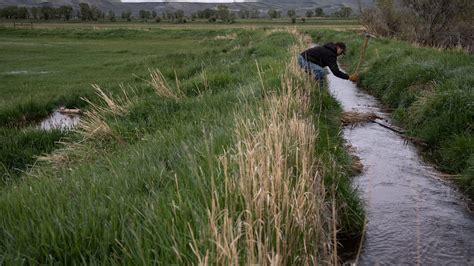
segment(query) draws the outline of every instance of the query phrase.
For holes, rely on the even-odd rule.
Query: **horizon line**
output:
[[[235,3],[244,3],[255,2],[259,2],[259,0],[120,0],[120,2],[125,3],[230,3],[228,4]]]

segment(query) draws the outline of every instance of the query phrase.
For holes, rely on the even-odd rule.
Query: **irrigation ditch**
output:
[[[44,130],[49,130],[58,129],[62,131],[66,131],[74,129],[80,121],[80,117],[81,111],[78,109],[68,109],[61,107],[52,112],[48,117],[44,119],[39,123],[38,128]]]
[[[391,124],[390,114],[384,111],[378,101],[372,96],[358,88],[351,82],[339,79],[329,73],[328,78],[330,92],[341,104],[345,112],[353,112],[374,114],[389,127],[385,127],[378,123],[359,123],[355,125],[345,125],[343,132],[344,138],[354,149],[355,155],[360,158],[364,167],[363,172],[353,178],[353,186],[358,188],[366,204],[367,222],[359,249],[354,262],[362,265],[385,264],[428,264],[457,265],[474,263],[474,244],[472,240],[474,229],[474,215],[469,209],[467,200],[452,183],[443,178],[443,174],[422,160],[415,144],[405,138],[398,132],[389,128]]]

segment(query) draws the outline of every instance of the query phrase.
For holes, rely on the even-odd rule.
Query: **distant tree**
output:
[[[217,14],[218,18],[225,22],[229,21],[230,13],[227,6],[223,5],[218,5],[217,8]]]
[[[217,11],[212,9],[207,8],[201,11],[198,11],[198,16],[199,18],[208,19],[212,17],[216,17],[217,15]]]
[[[40,11],[38,7],[32,7],[30,11],[31,13],[31,17],[34,19],[39,19],[39,15]]]
[[[52,7],[44,6],[40,8],[40,18],[45,19],[43,20],[48,20],[54,18],[55,12],[55,11]]]
[[[334,13],[334,17],[335,16],[343,18],[347,18],[351,15],[352,11],[352,8],[348,7],[344,7],[346,6],[342,7],[337,11]]]
[[[150,18],[151,17],[151,13],[148,11],[144,10],[140,10],[139,13],[139,17],[144,20],[146,20]]]
[[[249,13],[251,13],[250,10],[246,9],[242,9],[238,11],[238,17],[242,19],[249,19],[251,14]]]
[[[80,12],[80,16],[81,20],[85,21],[88,20],[92,20],[92,12],[90,7],[89,4],[85,3],[81,3],[79,4]]]
[[[13,19],[17,18],[18,14],[18,7],[16,6],[8,6],[0,10],[1,14],[1,17],[9,19]]]
[[[17,10],[17,18],[20,19],[25,19],[29,18],[29,13],[27,8],[25,7],[19,7]]]
[[[316,8],[315,11],[315,16],[317,17],[321,17],[325,15],[324,12],[325,11],[321,8]]]
[[[295,10],[288,10],[287,13],[288,17],[294,17],[296,14]]]
[[[124,19],[128,21],[131,21],[132,14],[131,10],[127,10],[127,11],[122,12],[122,19]]]
[[[95,6],[91,6],[90,11],[91,15],[90,20],[92,20],[96,21],[100,18],[103,18],[104,16],[103,12]]]
[[[154,9],[151,13],[151,17],[154,18],[158,17],[157,16],[157,13]]]
[[[111,22],[115,22],[116,21],[116,17],[114,11],[110,10],[108,14],[108,17]]]
[[[58,8],[58,12],[57,12],[62,19],[66,20],[70,20],[72,16],[73,10],[72,6],[68,5],[63,5]]]
[[[228,22],[231,23],[235,23],[237,18],[237,13],[235,12],[231,12],[229,16]]]
[[[270,9],[268,12],[268,16],[271,18],[280,18],[281,16],[281,11],[273,9]]]
[[[291,23],[295,24],[296,22],[296,17],[292,17],[291,19]]]
[[[170,10],[166,10],[163,14],[163,18],[165,19],[169,19],[170,20],[174,19],[175,14],[174,12]]]
[[[180,9],[179,9],[175,11],[174,14],[174,18],[179,20],[183,19],[184,15],[184,11]]]
[[[260,17],[260,13],[258,9],[254,9],[250,11],[250,18],[255,19]]]
[[[306,10],[306,17],[310,18],[313,17],[314,13],[312,10],[308,10],[307,12]]]

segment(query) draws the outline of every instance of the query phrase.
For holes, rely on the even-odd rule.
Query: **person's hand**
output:
[[[349,80],[353,82],[357,82],[359,80],[359,76],[356,74],[352,74],[349,76]]]

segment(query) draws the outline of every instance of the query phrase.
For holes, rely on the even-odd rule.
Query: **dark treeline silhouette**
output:
[[[286,15],[295,23],[297,16],[295,10],[289,10],[284,14],[282,10],[276,9],[269,9],[266,13],[256,9],[241,9],[237,11],[232,11],[225,5],[218,5],[214,8],[208,8],[194,12],[188,17],[183,10],[179,9],[175,10],[165,10],[162,14],[158,14],[155,10],[140,10],[135,18],[130,9],[121,12],[121,14],[117,14],[112,10],[105,12],[96,7],[87,3],[80,3],[78,8],[76,9],[69,5],[54,7],[50,6],[32,7],[28,8],[23,6],[10,6],[0,9],[0,18],[9,19],[24,19],[47,20],[67,20],[96,21],[100,19],[107,19],[113,22],[117,21],[117,17],[127,21],[138,19],[142,21],[147,21],[152,19],[156,22],[167,20],[177,23],[185,23],[190,20],[203,19],[207,20],[211,23],[219,22],[232,23],[239,19],[280,18]],[[322,8],[315,8],[306,10],[305,16],[309,18],[326,16]],[[348,7],[343,7],[333,15],[340,17],[349,17],[353,11]],[[300,21],[304,22],[306,18],[302,17]]]
[[[105,13],[96,7],[90,5],[86,3],[80,3],[79,8],[75,14],[73,7],[69,5],[67,5],[56,7],[48,6],[34,7],[28,8],[26,7],[10,6],[0,9],[0,18],[13,19],[28,19],[49,20],[56,19],[54,20],[62,19],[60,20],[80,19],[84,21],[98,20],[100,18],[105,18]]]
[[[40,7],[32,7],[30,8],[14,6],[10,6],[0,9],[0,18],[15,19],[42,19],[46,20],[51,19],[61,19],[68,20],[74,17],[73,11],[73,7],[66,5],[65,6],[55,7],[46,6]]]

